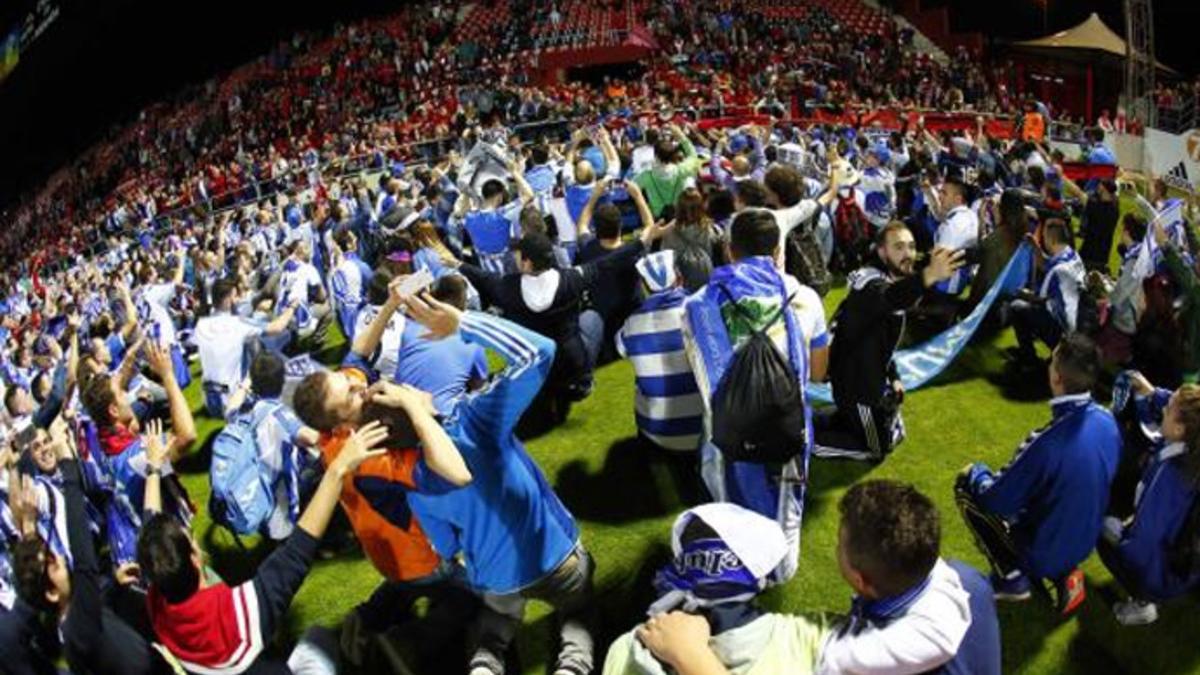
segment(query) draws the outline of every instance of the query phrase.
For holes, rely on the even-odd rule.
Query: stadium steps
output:
[[[951,62],[948,54],[900,13],[884,9],[877,0],[859,0],[865,5],[888,13],[901,30],[905,28],[911,29],[914,33],[913,48],[919,52],[930,54],[934,61],[942,65],[947,65]]]

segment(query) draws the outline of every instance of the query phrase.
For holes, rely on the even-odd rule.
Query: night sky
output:
[[[198,3],[133,0],[54,0],[62,10],[58,21],[22,55],[19,66],[0,87],[0,204],[8,204],[18,192],[38,183],[101,136],[112,124],[127,121],[139,108],[187,84],[196,83],[253,58],[298,29],[326,26],[337,19],[378,13],[402,3],[398,0],[356,0],[352,2],[283,2],[279,0],[208,0]],[[928,5],[952,4],[956,29],[977,29],[986,25],[990,35],[1020,39],[1042,35],[1042,7],[1033,0],[929,0]],[[1200,3],[1193,0],[1156,1],[1156,37],[1160,59],[1183,72],[1196,73],[1200,66],[1194,47],[1194,32],[1200,24]],[[1096,10],[1117,33],[1124,33],[1121,0],[1049,0],[1049,25],[1051,32],[1072,26]],[[34,4],[34,0],[0,0],[0,30],[4,32]],[[194,13],[179,15],[179,7],[194,9]]]

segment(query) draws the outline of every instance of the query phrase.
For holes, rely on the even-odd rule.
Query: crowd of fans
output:
[[[802,17],[767,18],[767,3],[675,3],[648,8],[647,22],[667,46],[638,84],[524,86],[520,63],[449,41],[456,19],[443,5],[408,8],[403,17],[344,29],[329,43],[300,38],[179,110],[148,110],[118,157],[97,153],[40,204],[41,240],[97,235],[86,256],[9,275],[4,288],[0,636],[7,671],[49,673],[60,656],[74,673],[325,671],[363,666],[379,636],[403,621],[421,662],[477,675],[504,673],[528,599],[551,605],[560,639],[550,673],[926,672],[1000,673],[1000,627],[994,602],[1044,596],[1068,616],[1087,598],[1081,564],[1095,548],[1130,597],[1113,606],[1120,624],[1153,623],[1158,605],[1193,590],[1199,580],[1200,306],[1193,203],[1171,197],[1162,180],[1070,180],[1061,154],[1041,144],[1046,117],[1037,101],[1024,101],[1010,141],[976,129],[935,133],[918,121],[895,129],[773,121],[725,127],[697,125],[686,107],[725,106],[724,91],[767,109],[798,85],[805,104],[888,100],[981,110],[1001,105],[978,67],[957,60],[946,67],[913,56],[891,32],[841,40],[835,16],[819,7]],[[897,347],[967,316],[1019,256],[1031,257],[1030,279],[991,307],[987,324],[1016,329],[1010,367],[1019,380],[1046,378],[1052,421],[1032,433],[1002,470],[972,464],[949,490],[992,568],[985,574],[940,555],[940,516],[928,496],[895,481],[862,481],[841,498],[837,561],[855,599],[845,618],[830,622],[761,611],[755,597],[796,574],[810,457],[883,462],[904,438],[904,382],[893,358]],[[621,357],[633,363],[637,432],[647,452],[676,453],[695,462],[706,500],[681,514],[671,532],[673,560],[656,574],[650,619],[609,646],[595,642],[594,561],[576,523],[518,437],[519,426],[557,426],[593,391],[596,366]],[[310,626],[289,650],[274,639],[319,550],[358,546],[385,581],[344,619],[340,633]],[[247,581],[231,586],[212,571],[190,526],[198,508],[236,535],[262,535],[273,548]],[[197,425],[183,392],[196,376],[207,416],[225,423],[211,441],[209,503],[194,504],[173,468],[198,453]],[[1088,129],[1082,163],[1115,166],[1101,129]],[[415,162],[402,143],[432,135],[450,137],[429,162]],[[350,345],[336,370],[317,362],[333,330]],[[834,276],[844,276],[850,291],[831,318],[821,302]],[[467,628],[465,663],[445,666],[446,641]],[[93,192],[118,179],[134,182],[107,204]],[[833,406],[817,405],[817,383],[828,383]],[[765,49],[765,36],[807,46]],[[1092,398],[1111,384],[1111,407]],[[1122,194],[1139,206],[1121,218]]]
[[[386,158],[409,160],[438,154],[438,146],[412,144],[459,135],[470,123],[498,117],[507,123],[651,110],[670,104],[680,109],[748,106],[790,114],[793,97],[800,112],[815,106],[894,105],[1011,113],[1018,104],[1002,67],[988,73],[967,52],[958,52],[947,66],[910,47],[907,35],[882,17],[869,30],[840,24],[833,11],[817,4],[801,18],[772,12],[772,3],[632,3],[628,5],[635,22],[644,23],[661,44],[644,77],[620,86],[559,85],[531,88],[541,48],[494,39],[495,34],[530,35],[541,3],[508,7],[507,21],[488,30],[472,30],[474,14],[497,11],[483,4],[465,14],[445,3],[417,4],[394,16],[338,27],[332,35],[300,34],[262,58],[219,79],[186,89],[170,102],[152,105],[7,212],[0,250],[7,261],[55,260],[88,250],[107,229],[123,226],[129,216],[152,217],[203,204],[224,206],[268,193],[284,182],[309,183],[314,168],[354,168]],[[807,2],[784,3],[787,7],[808,7]]]

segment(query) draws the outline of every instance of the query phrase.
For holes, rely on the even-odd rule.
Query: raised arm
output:
[[[531,202],[535,199],[535,194],[523,176],[523,169],[520,162],[514,160],[509,162],[508,167],[519,195],[522,204],[527,204]]]
[[[184,256],[182,248],[176,250],[176,266],[172,278],[172,283],[177,287],[182,286],[184,281],[185,263],[186,256]]]
[[[147,426],[147,432],[143,437],[143,444],[147,466],[147,470],[143,500],[143,511],[146,516],[162,512],[161,479],[161,473],[164,465],[168,459],[168,447],[173,444],[171,436],[163,440],[161,421],[152,419]]]
[[[497,353],[507,364],[505,369],[491,380],[483,389],[468,396],[460,410],[461,414],[499,434],[511,434],[521,416],[537,394],[550,371],[555,351],[554,342],[514,323],[482,312],[463,312],[426,294],[408,301],[410,315],[428,328],[430,337],[441,338],[459,332],[465,341],[478,344]]]
[[[117,292],[121,300],[124,311],[125,320],[120,328],[120,332],[122,339],[128,342],[131,338],[138,325],[138,314],[135,306],[133,302],[129,288],[123,281],[116,285]]]
[[[298,305],[295,301],[286,306],[281,313],[264,327],[264,333],[268,335],[277,335],[287,330],[293,318]]]
[[[602,179],[595,182],[588,201],[581,212],[577,224],[577,236],[580,240],[591,234],[591,223],[595,208],[601,198],[611,183],[611,179],[607,176]]]
[[[461,487],[471,483],[472,477],[470,471],[454,443],[435,417],[436,412],[429,394],[408,385],[397,385],[380,381],[372,387],[371,395],[374,402],[390,407],[402,409],[406,412],[421,443],[424,460],[429,469],[456,487]]]
[[[229,420],[243,405],[251,392],[252,386],[248,375],[243,380],[228,398],[225,406],[224,415],[225,419]]]
[[[651,210],[640,187],[633,180],[626,180],[624,184],[627,192],[630,196],[636,206],[641,226],[644,230],[654,227],[654,218]]]
[[[165,389],[169,407],[174,439],[168,450],[170,459],[174,461],[180,458],[197,437],[193,418],[190,408],[176,379],[170,353],[159,345],[157,341],[151,341],[146,345],[147,359],[152,370],[158,374]]]
[[[118,391],[127,391],[130,383],[136,373],[138,355],[141,351],[145,342],[144,337],[138,337],[126,350],[121,363],[115,375],[117,382]]]
[[[609,167],[609,176],[619,175],[620,158],[618,153],[612,142],[609,134],[605,129],[601,128],[598,134],[598,143],[606,162],[606,166]],[[613,167],[617,168],[617,174],[612,171]]]
[[[401,305],[401,299],[397,292],[399,277],[391,283],[389,296],[379,313],[363,332],[355,336],[351,351],[365,359],[370,359],[378,348],[383,335],[390,320]]]

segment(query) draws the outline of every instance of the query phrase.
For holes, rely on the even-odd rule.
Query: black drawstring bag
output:
[[[712,397],[712,441],[729,461],[764,463],[786,463],[802,452],[806,441],[805,413],[802,392],[795,373],[786,356],[782,354],[767,334],[771,327],[780,320],[792,300],[789,296],[772,318],[760,329],[753,329],[756,318],[735,302],[725,287],[718,286],[736,312],[751,325],[751,335],[743,345],[735,351]]]

